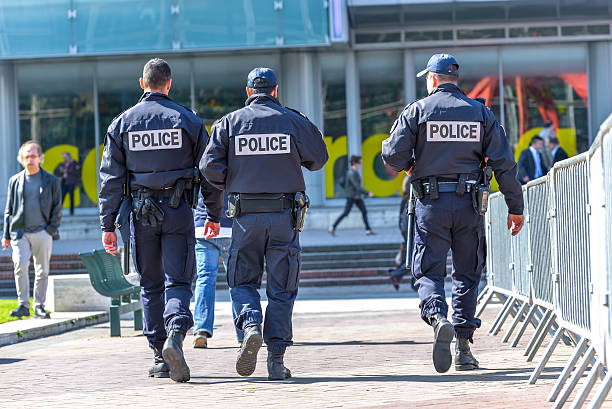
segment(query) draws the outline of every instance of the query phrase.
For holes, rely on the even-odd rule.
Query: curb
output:
[[[0,347],[17,343],[36,339],[60,334],[66,332],[109,321],[109,312],[97,312],[90,315],[66,320],[20,331],[0,334]]]

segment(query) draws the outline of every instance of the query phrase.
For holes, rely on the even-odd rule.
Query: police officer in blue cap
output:
[[[305,213],[310,203],[305,193],[305,184],[301,167],[314,171],[322,168],[328,159],[325,143],[317,127],[302,114],[280,104],[277,98],[278,84],[274,70],[267,68],[255,68],[248,75],[246,91],[248,96],[245,107],[228,114],[213,124],[211,138],[200,164],[201,171],[211,184],[228,192],[228,212],[234,219],[227,273],[233,305],[237,315],[235,322],[236,328],[244,330],[244,338],[237,358],[236,369],[241,376],[250,376],[255,370],[258,352],[264,340],[268,350],[268,380],[282,380],[292,376],[283,361],[286,348],[292,344],[292,309],[297,294],[300,263],[299,231],[303,228]],[[268,300],[264,321],[258,290],[262,279],[265,260],[267,275],[266,293]]]
[[[102,238],[106,251],[114,255],[117,250],[117,237],[115,233],[115,223],[121,204],[131,203],[131,227],[133,259],[140,278],[145,323],[143,332],[154,352],[154,365],[149,371],[150,377],[169,377],[178,383],[190,380],[190,372],[183,355],[182,345],[186,332],[193,326],[193,318],[189,308],[192,295],[191,285],[195,272],[195,249],[194,224],[191,207],[197,202],[200,187],[198,165],[208,141],[208,134],[201,119],[191,110],[172,101],[168,95],[171,85],[171,69],[163,59],[152,59],[145,65],[140,83],[144,93],[137,104],[114,119],[108,128],[100,170],[101,188],[99,195]],[[219,220],[221,215],[222,192],[202,181],[202,189],[208,205],[207,235],[213,237],[219,230]]]
[[[459,64],[453,56],[448,54],[437,54],[431,57],[426,68],[416,76],[426,76],[429,95],[407,106],[393,125],[390,136],[383,142],[382,157],[385,163],[398,172],[411,170],[411,185],[417,198],[414,231],[414,251],[411,269],[417,282],[422,319],[434,328],[433,361],[435,369],[442,373],[448,371],[452,362],[450,347],[451,341],[455,336],[455,370],[477,369],[479,364],[470,351],[473,333],[482,323],[475,316],[478,287],[485,264],[486,248],[483,215],[490,170],[493,170],[509,209],[507,224],[513,235],[517,235],[523,225],[523,197],[517,177],[517,168],[504,131],[491,111],[481,102],[468,98],[458,86]],[[453,326],[447,319],[448,307],[445,300],[444,281],[446,274],[446,260],[449,249],[452,249],[453,262],[452,281]]]

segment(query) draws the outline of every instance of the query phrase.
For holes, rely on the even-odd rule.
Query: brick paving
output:
[[[558,347],[537,385],[528,385],[526,381],[536,363],[526,363],[522,353],[533,329],[528,331],[517,349],[501,344],[501,336],[488,336],[486,332],[500,306],[489,306],[483,317],[485,324],[475,338],[474,352],[484,368],[470,373],[450,371],[442,375],[436,373],[430,361],[431,331],[418,317],[415,298],[367,298],[361,299],[331,299],[297,301],[294,318],[295,346],[287,350],[286,363],[296,378],[282,382],[266,381],[265,351],[261,351],[255,375],[249,378],[241,378],[234,371],[237,344],[233,337],[229,305],[224,300],[219,303],[215,333],[206,351],[191,349],[191,335],[186,340],[186,355],[193,379],[187,384],[177,384],[167,379],[152,379],[145,375],[152,358],[144,337],[130,329],[130,321],[124,321],[123,338],[108,338],[108,323],[56,336],[0,348],[0,408],[14,408],[159,407],[264,408],[458,408],[546,408],[552,406],[545,399],[571,350],[563,345]]]

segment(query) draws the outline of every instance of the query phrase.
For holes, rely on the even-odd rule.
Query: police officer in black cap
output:
[[[200,163],[200,170],[212,185],[229,193],[228,213],[234,217],[227,275],[233,304],[237,315],[235,322],[236,328],[244,330],[244,338],[237,358],[236,369],[241,376],[250,376],[255,370],[258,351],[264,340],[268,350],[268,380],[282,380],[290,377],[291,373],[284,365],[283,359],[286,348],[292,344],[292,309],[297,294],[300,263],[299,231],[303,228],[304,216],[309,203],[305,193],[305,184],[301,167],[314,171],[322,168],[328,159],[325,143],[319,130],[304,115],[280,104],[277,98],[278,87],[275,72],[268,68],[255,68],[248,75],[246,91],[248,96],[245,107],[226,115],[213,125],[210,142]],[[264,322],[258,290],[262,279],[265,259],[267,274],[266,292],[268,299]],[[263,337],[260,329],[263,320]]]
[[[459,64],[453,56],[448,54],[435,54],[429,61],[426,68],[416,76],[426,75],[429,95],[407,106],[392,127],[390,137],[383,142],[382,157],[385,163],[396,171],[411,170],[411,184],[417,198],[414,231],[415,243],[412,266],[413,274],[417,282],[422,319],[434,328],[433,363],[438,372],[447,372],[452,362],[450,347],[452,339],[456,337],[455,370],[477,369],[479,364],[470,351],[473,333],[482,323],[475,316],[478,287],[485,264],[486,250],[482,204],[487,195],[488,174],[493,170],[509,209],[507,224],[513,235],[517,235],[523,225],[523,197],[517,177],[517,168],[504,131],[491,111],[481,102],[468,98],[458,86]],[[449,249],[452,249],[453,263],[452,279],[453,327],[447,319],[448,307],[445,300],[444,281],[446,274],[446,260]]]
[[[183,355],[182,343],[186,333],[193,325],[193,318],[189,308],[192,293],[191,286],[195,273],[195,250],[194,223],[191,209],[198,196],[198,165],[208,141],[208,134],[201,119],[191,110],[172,101],[168,95],[171,85],[171,69],[163,59],[152,59],[145,65],[140,83],[144,93],[137,104],[114,119],[108,128],[100,170],[101,186],[99,197],[103,244],[108,253],[115,254],[117,247],[115,223],[121,204],[132,203],[130,211],[133,260],[140,277],[145,322],[143,332],[154,352],[154,365],[149,371],[150,377],[169,377],[178,383],[190,380],[190,372]],[[222,192],[203,182],[202,189],[208,205],[207,233],[211,238],[219,229],[218,221],[221,215]]]

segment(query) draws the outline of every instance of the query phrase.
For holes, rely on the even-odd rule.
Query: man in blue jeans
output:
[[[225,205],[222,218],[220,223],[221,227],[219,235],[214,238],[208,239],[204,238],[204,227],[207,217],[202,194],[200,193],[198,204],[194,214],[196,241],[195,250],[196,254],[197,274],[195,290],[194,325],[194,348],[207,348],[207,339],[213,336],[215,294],[216,282],[220,256],[227,261],[229,247],[231,243],[231,236],[232,220],[226,216],[226,205]],[[241,330],[236,329],[236,336],[240,343],[243,337]],[[227,205],[227,194],[223,202]]]

